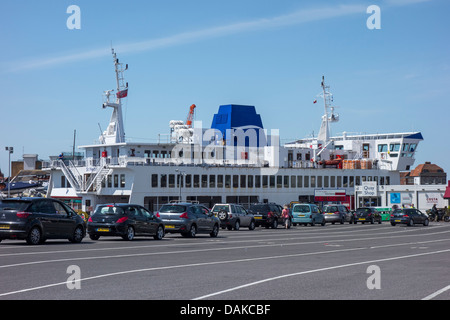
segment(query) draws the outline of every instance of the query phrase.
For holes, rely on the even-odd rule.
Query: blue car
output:
[[[323,226],[327,223],[323,215],[320,211],[317,205],[313,204],[294,204],[292,207],[292,222],[294,226],[297,224],[301,224],[314,226],[315,224],[319,224]]]

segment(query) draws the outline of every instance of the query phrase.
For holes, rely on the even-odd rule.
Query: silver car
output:
[[[248,230],[254,230],[256,226],[255,221],[253,214],[249,213],[243,206],[236,204],[215,204],[212,210],[213,214],[217,216],[221,223],[221,227],[224,228],[226,227],[229,230],[238,230],[241,226],[250,228]]]
[[[354,219],[353,220],[353,215],[348,209],[346,206],[338,204],[330,204],[332,205],[328,205],[324,206],[323,210],[323,214],[325,218],[326,222],[330,222],[334,225],[338,221],[341,225],[345,222],[353,223]]]
[[[182,236],[187,237],[194,237],[199,233],[209,233],[211,237],[217,237],[219,230],[220,220],[211,213],[208,208],[198,204],[186,203],[170,203],[162,206],[158,212],[159,217],[161,218],[165,226],[165,233],[181,233]]]

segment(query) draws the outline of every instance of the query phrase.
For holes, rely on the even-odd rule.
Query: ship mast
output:
[[[333,101],[333,96],[331,92],[328,91],[330,87],[325,84],[324,75],[321,83],[322,91],[319,95],[323,98],[324,104],[324,114],[322,117],[322,121],[317,140],[322,142],[324,145],[328,144],[330,137],[330,123],[339,121],[339,115],[334,113],[334,106],[330,106]]]
[[[111,48],[113,57],[115,69],[116,80],[117,90],[116,94],[116,98],[114,102],[110,100],[112,92],[115,90],[108,90],[104,92],[105,101],[102,106],[103,108],[110,107],[114,109],[111,116],[110,122],[105,132],[101,135],[100,140],[103,144],[118,143],[125,143],[125,136],[122,112],[122,104],[121,100],[127,97],[128,91],[128,83],[125,82],[123,74],[128,68],[128,64],[124,67],[122,63],[119,63],[119,61],[113,48],[112,50]]]

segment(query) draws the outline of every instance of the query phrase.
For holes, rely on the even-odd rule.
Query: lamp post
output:
[[[10,198],[10,192],[11,174],[11,154],[12,154],[14,150],[13,147],[5,147],[5,150],[8,151],[9,161],[8,159],[9,170],[8,187],[8,198]]]
[[[182,201],[181,192],[182,180],[181,180],[184,175],[185,175],[185,172],[178,169],[174,170],[178,173],[177,175],[177,179],[179,187],[179,199],[180,203]]]

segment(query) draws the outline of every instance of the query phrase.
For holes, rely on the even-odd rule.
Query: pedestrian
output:
[[[285,205],[283,210],[282,212],[282,216],[285,220],[284,219],[285,223],[285,227],[287,230],[290,226],[290,221],[289,206],[287,205]]]

